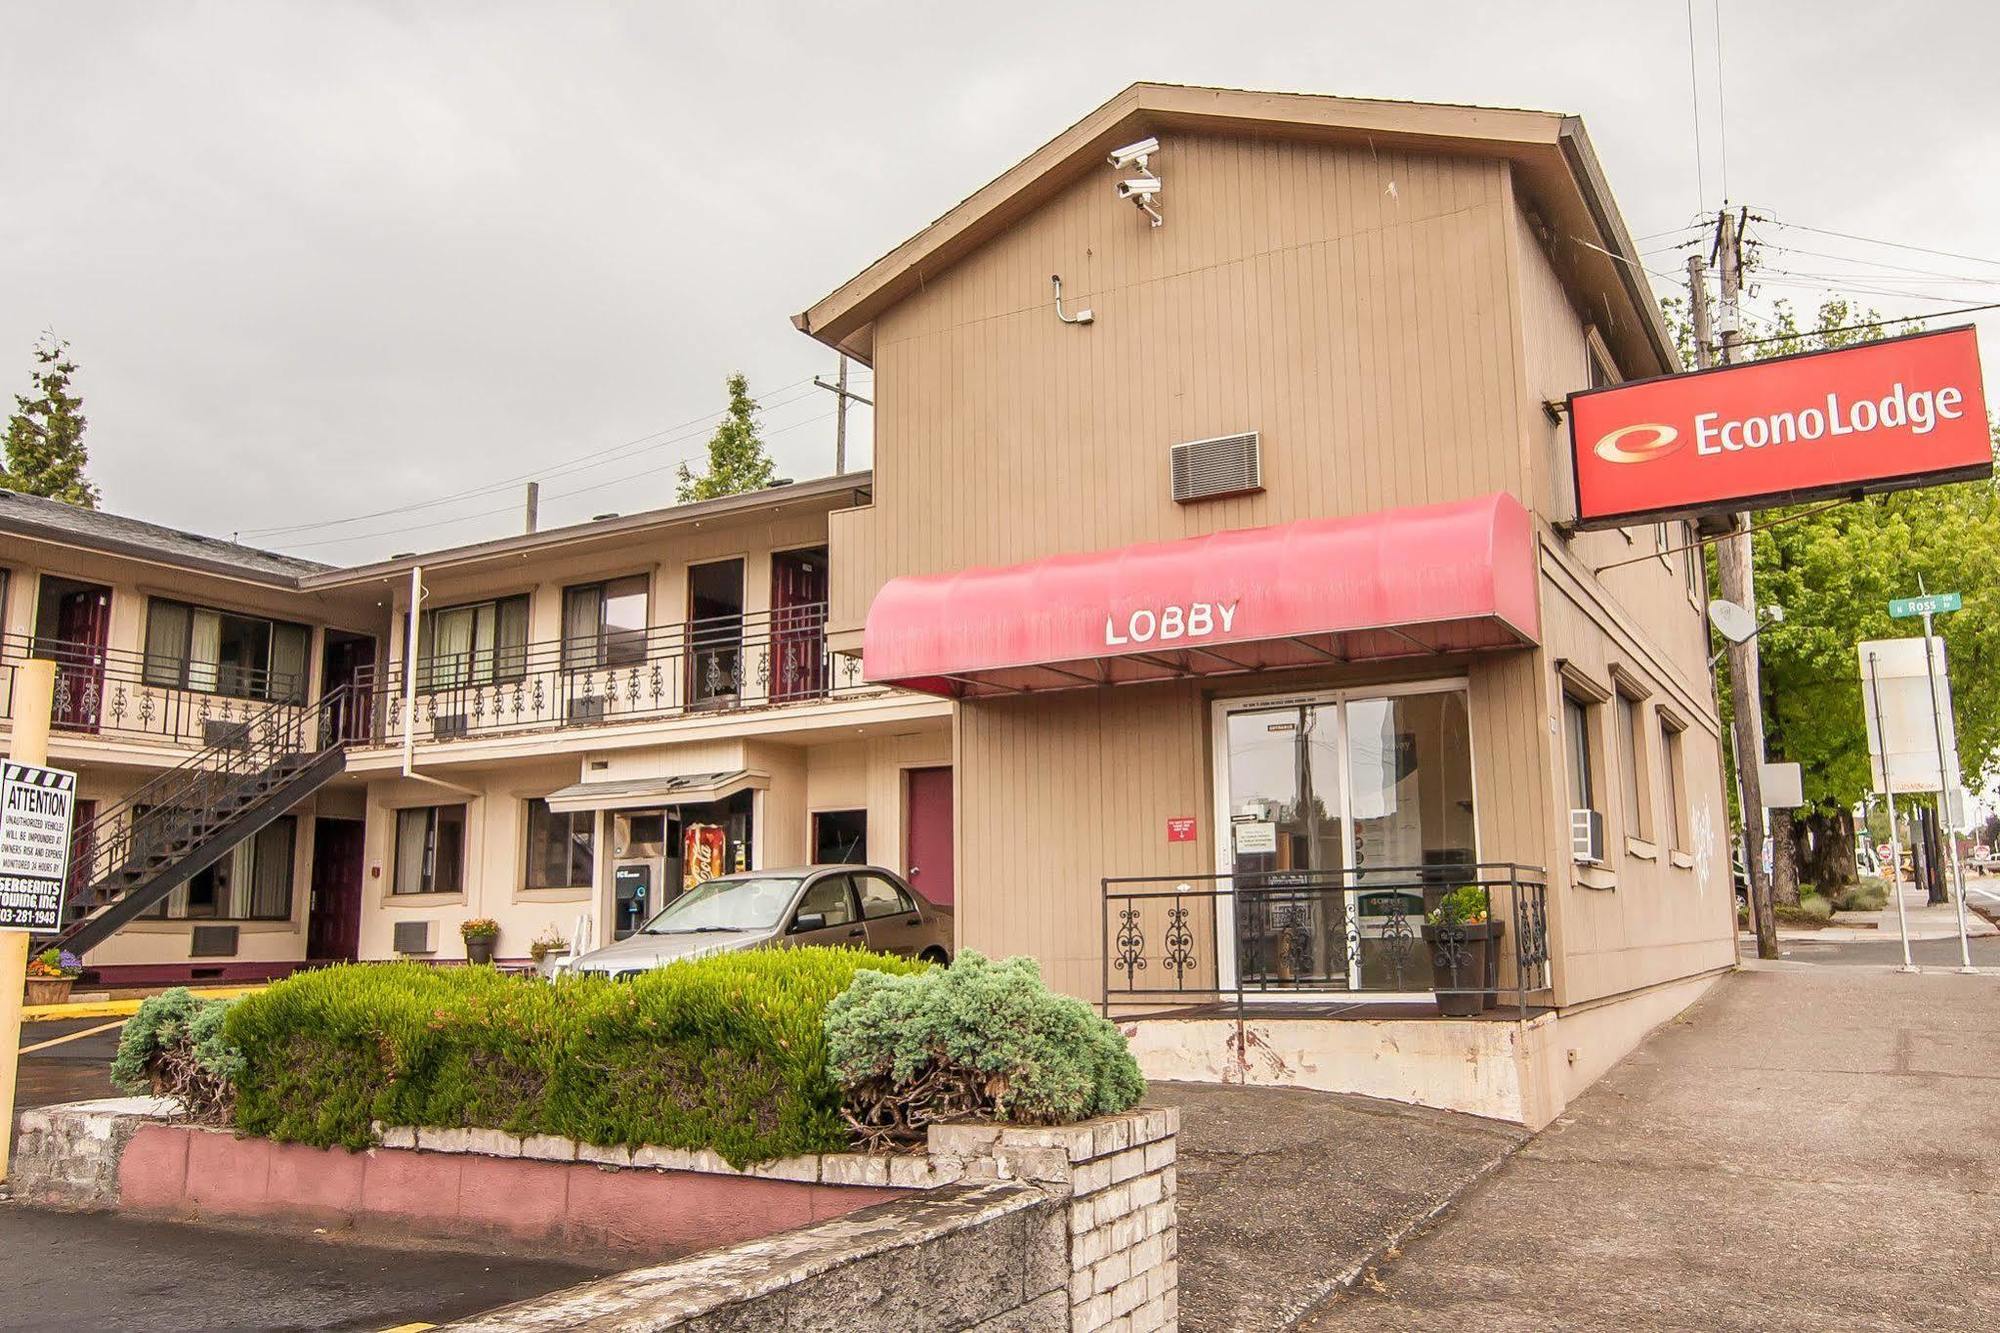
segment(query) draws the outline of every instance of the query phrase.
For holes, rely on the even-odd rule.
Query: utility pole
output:
[[[1770,884],[1762,861],[1767,826],[1762,801],[1760,766],[1764,756],[1758,638],[1728,645],[1733,732],[1750,909],[1760,959],[1777,959],[1776,923]],[[1718,320],[1722,363],[1735,365],[1742,356],[1739,303],[1742,280],[1740,218],[1726,206],[1718,213],[1716,250],[1720,269],[1721,316]],[[1715,546],[1722,596],[1756,615],[1750,516],[1741,512],[1731,518],[1732,531]],[[1713,363],[1707,340],[1701,337],[1701,328],[1708,323],[1706,291],[1697,254],[1690,263],[1699,359],[1704,366]]]
[[[872,406],[872,400],[848,389],[849,358],[843,353],[838,360],[837,383],[828,383],[815,375],[813,385],[835,393],[839,404],[836,431],[835,475],[846,473],[846,441],[847,411],[849,402],[854,401]]]
[[[526,492],[524,522],[524,531],[528,534],[535,534],[538,529],[539,481],[529,481],[526,486]]]

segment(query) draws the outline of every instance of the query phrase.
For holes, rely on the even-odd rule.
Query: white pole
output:
[[[1956,831],[1950,819],[1950,796],[1951,774],[1946,758],[1935,659],[1932,640],[1933,616],[1930,610],[1923,612],[1923,625],[1927,681],[1929,687],[1933,725],[1939,769],[1939,814],[1945,840],[1949,848],[1955,894],[1957,901],[1956,914],[1961,950],[1961,969],[1969,971],[1972,966],[1969,950],[1964,881],[1956,843]]]
[[[1900,877],[1900,841],[1896,827],[1896,813],[1886,744],[1877,670],[1877,654],[1870,652],[1869,657],[1869,682],[1876,720],[1878,749],[1888,812],[1892,867],[1892,890],[1896,903],[1903,955],[1903,971],[1916,971],[1911,957],[1909,933]]]
[[[406,649],[404,669],[403,774],[407,776],[413,774],[416,685],[420,646],[420,606],[422,595],[421,567],[413,564],[410,580],[408,620],[406,631]]]

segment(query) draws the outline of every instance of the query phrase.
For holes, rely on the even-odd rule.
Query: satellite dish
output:
[[[1739,604],[1729,600],[1717,599],[1709,602],[1707,608],[1708,618],[1716,630],[1731,643],[1743,643],[1756,634],[1758,627],[1754,615]]]

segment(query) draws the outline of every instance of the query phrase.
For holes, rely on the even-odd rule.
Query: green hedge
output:
[[[829,1004],[862,971],[909,973],[922,965],[882,955],[818,948],[733,953],[656,969],[624,982],[576,976],[546,982],[479,967],[439,968],[417,963],[362,964],[300,974],[229,1007],[224,1036],[243,1056],[234,1121],[241,1132],[323,1146],[367,1147],[373,1140],[371,1124],[495,1128],[517,1134],[554,1133],[594,1144],[711,1148],[736,1165],[799,1153],[842,1150],[850,1143],[828,1062],[822,1019]]]

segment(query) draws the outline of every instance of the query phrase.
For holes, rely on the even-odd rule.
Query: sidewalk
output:
[[[1831,925],[1818,928],[1804,928],[1779,924],[1779,940],[1815,940],[1825,942],[1862,942],[1881,939],[1900,941],[1901,929],[1893,897],[1887,907],[1877,912],[1834,912]],[[1922,892],[1906,888],[1903,895],[1910,940],[1957,939],[1959,926],[1956,904],[1928,905]],[[1966,912],[1966,932],[1969,939],[2000,935],[2000,929],[1973,907]],[[1740,931],[1739,938],[1751,942],[1751,952],[1754,956],[1754,934]]]
[[[1783,963],[1749,966],[1651,1038],[1384,1271],[1304,1325],[1313,1330],[1779,1329],[2000,1327],[2000,1285],[1993,1276],[2000,1229],[2000,982],[1990,977]]]

